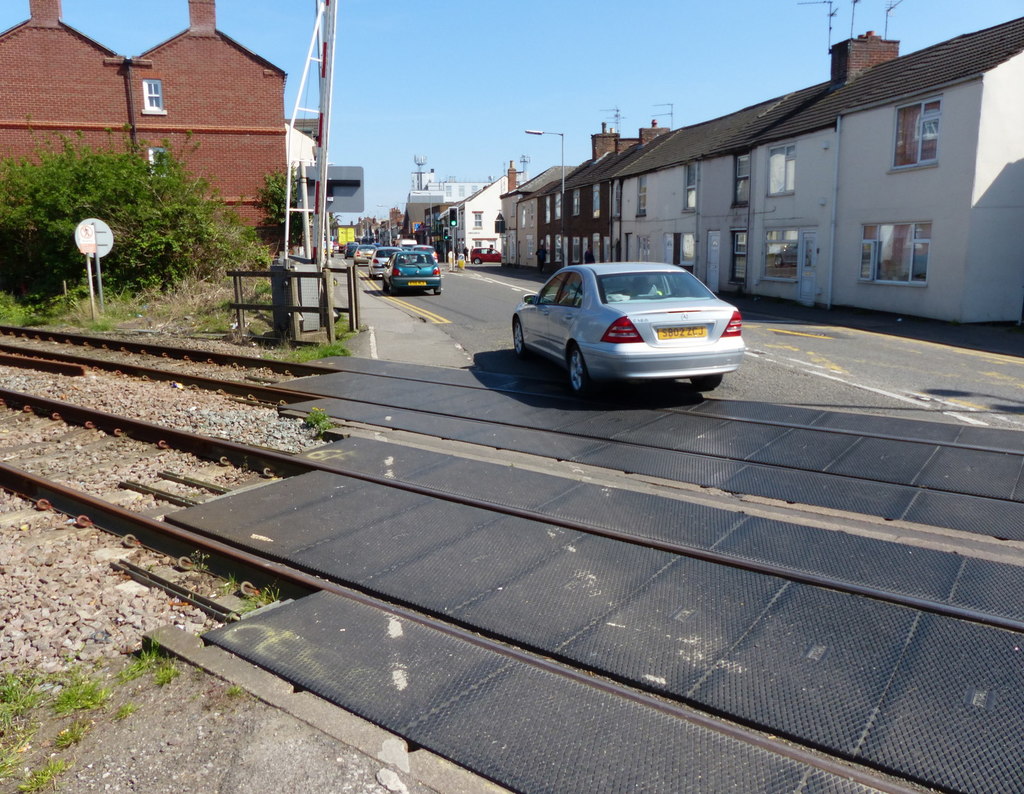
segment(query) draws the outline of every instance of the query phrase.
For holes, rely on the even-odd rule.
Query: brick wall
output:
[[[0,157],[27,156],[54,134],[82,133],[85,142],[95,147],[122,150],[124,136],[134,120],[139,141],[159,147],[165,140],[178,150],[191,170],[210,179],[227,202],[235,203],[246,222],[257,224],[259,213],[252,204],[265,174],[285,168],[284,73],[213,30],[213,0],[190,0],[194,28],[130,62],[58,21],[60,0],[33,0],[32,11],[37,17],[0,37],[0,73],[5,77],[0,92]],[[162,80],[165,114],[144,113],[143,79]]]
[[[871,31],[865,34],[836,44],[832,46],[831,79],[833,84],[842,84],[874,66],[899,57],[899,41],[883,39]]]

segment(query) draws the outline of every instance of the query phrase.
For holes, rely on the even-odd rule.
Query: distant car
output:
[[[360,244],[356,249],[353,255],[353,260],[355,264],[368,264],[372,258],[377,246],[368,244]]]
[[[441,294],[442,288],[440,267],[429,253],[403,249],[393,254],[382,277],[382,288],[385,293],[396,294],[399,290],[412,289],[432,290],[435,295]]]
[[[395,247],[390,247],[384,246],[376,249],[369,263],[368,271],[370,278],[381,278],[388,265],[388,261],[392,255],[402,249]]]
[[[492,248],[473,248],[470,253],[470,260],[473,264],[490,263],[501,263],[502,259],[502,253]]]
[[[595,382],[615,380],[688,379],[698,391],[709,391],[720,385],[724,374],[737,370],[744,355],[741,313],[732,305],[719,299],[693,275],[674,265],[636,262],[593,265],[575,265],[558,270],[536,294],[527,295],[513,312],[512,331],[514,350],[521,359],[535,352],[567,368],[571,389],[580,395],[591,391]]]
[[[421,252],[425,252],[431,254],[435,262],[439,262],[439,258],[437,253],[433,246],[427,245],[414,245],[411,250]]]
[[[353,242],[349,242],[345,245],[343,254],[344,253],[345,258],[351,259],[353,257],[356,250],[359,246],[359,243]]]

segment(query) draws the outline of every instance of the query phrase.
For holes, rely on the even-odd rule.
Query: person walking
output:
[[[543,274],[547,256],[547,251],[542,243],[538,249],[537,248],[536,254],[539,272]]]
[[[595,263],[595,258],[591,248],[588,247],[585,252],[583,260],[585,264],[591,264]]]

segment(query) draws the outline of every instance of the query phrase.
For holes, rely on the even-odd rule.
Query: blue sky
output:
[[[385,216],[387,206],[404,206],[417,154],[440,176],[475,182],[504,174],[509,162],[529,156],[529,175],[560,163],[559,136],[527,136],[524,128],[564,132],[566,165],[575,165],[590,157],[590,135],[621,113],[621,131],[628,137],[657,117],[659,125],[677,127],[706,120],[829,78],[828,4],[786,0],[590,0],[586,4],[564,0],[443,0],[437,4],[402,0],[339,0],[339,38],[331,158],[334,164],[363,166],[366,183],[365,215]],[[1024,0],[835,0],[832,42],[872,30],[900,41],[902,54],[1024,15]],[[315,20],[315,0],[217,0],[218,29],[288,72],[284,113],[292,113]],[[62,0],[64,22],[122,55],[137,55],[188,27],[187,0]],[[0,32],[28,18],[29,0],[0,0]],[[302,104],[315,103],[315,90]]]

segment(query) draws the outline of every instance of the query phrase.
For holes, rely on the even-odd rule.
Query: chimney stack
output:
[[[834,86],[843,85],[872,67],[899,57],[899,40],[884,40],[872,30],[865,34],[833,45],[831,49],[831,81]]]
[[[639,132],[641,144],[647,144],[648,143],[657,137],[671,131],[667,128],[660,128],[655,118],[651,122],[651,127],[647,128],[640,128]]]
[[[188,0],[189,6],[189,32],[199,35],[213,36],[216,31],[216,15],[215,0]]]
[[[602,128],[601,133],[592,135],[592,158],[596,160],[607,154],[616,152],[618,148],[619,135],[613,128],[609,133],[606,122],[602,122]]]
[[[30,0],[30,21],[34,27],[58,27],[62,15],[61,0]]]
[[[514,161],[510,161],[507,173],[507,192],[514,191],[517,187],[517,172],[514,166]]]

